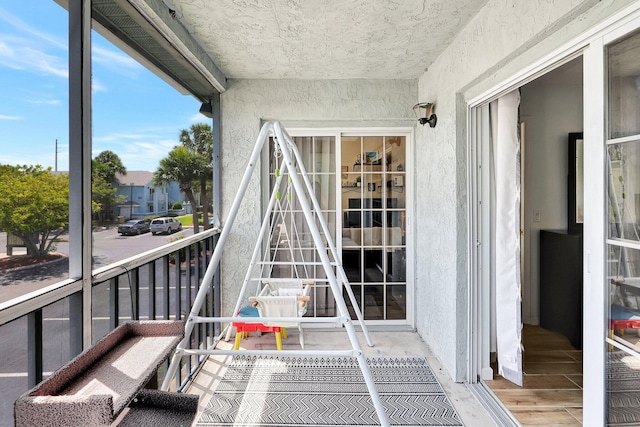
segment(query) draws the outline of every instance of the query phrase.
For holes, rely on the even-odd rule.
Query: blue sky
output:
[[[68,12],[52,0],[0,0],[0,164],[25,164],[55,167],[55,141],[58,140],[58,170],[68,170]],[[105,149],[115,152],[128,170],[155,170],[159,162],[178,142],[178,132],[196,122],[210,122],[197,112],[201,104],[191,96],[181,94],[94,31],[92,35],[93,157]]]

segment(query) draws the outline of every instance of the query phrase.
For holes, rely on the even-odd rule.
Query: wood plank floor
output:
[[[538,326],[525,325],[523,332],[524,356],[524,370],[523,387],[517,386],[497,375],[493,381],[486,381],[486,383],[523,426],[582,426],[582,351],[575,349],[564,336],[544,330]]]

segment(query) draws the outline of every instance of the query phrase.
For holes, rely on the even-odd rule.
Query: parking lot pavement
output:
[[[93,230],[93,244],[92,263],[94,269],[141,253],[165,245],[180,235],[189,236],[193,234],[193,227],[186,227],[180,232],[168,235],[153,235],[149,233],[131,236],[121,236],[117,231],[117,227],[107,227]],[[22,295],[41,289],[46,286],[57,283],[68,278],[68,261],[66,257],[69,252],[68,235],[64,234],[57,239],[55,251],[65,256],[63,260],[52,264],[38,265],[23,269],[8,271],[0,271],[0,303],[4,302]],[[2,256],[6,256],[6,233],[2,232],[0,236],[0,249]],[[24,248],[16,248],[13,253],[18,254]]]

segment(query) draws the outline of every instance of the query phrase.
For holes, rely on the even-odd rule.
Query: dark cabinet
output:
[[[574,347],[581,350],[582,344],[583,283],[582,234],[570,234],[570,233],[563,231],[540,230],[540,324],[545,329],[565,335]]]

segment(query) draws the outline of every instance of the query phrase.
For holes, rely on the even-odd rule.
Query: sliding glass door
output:
[[[364,320],[403,320],[407,318],[406,231],[407,218],[406,187],[406,136],[348,136],[341,137],[341,206],[343,215],[342,242],[342,259],[346,274],[364,316]]]
[[[365,320],[406,324],[413,313],[407,303],[413,291],[408,288],[407,273],[408,239],[411,234],[409,223],[409,182],[407,172],[407,156],[409,132],[382,132],[350,134],[338,131],[326,132],[315,130],[291,132],[300,152],[324,217],[331,232],[351,287]],[[301,262],[277,267],[271,273],[272,277],[310,277],[316,280],[308,315],[324,317],[337,315],[333,295],[313,245],[308,245],[295,255]],[[294,197],[292,214],[285,219],[290,222],[288,227],[303,237],[307,228],[302,212]],[[275,182],[277,158],[272,155],[269,160],[271,189]],[[272,245],[270,257],[292,257],[283,252],[276,253],[276,245]],[[345,290],[343,295],[348,307],[353,307]]]
[[[607,297],[609,334],[606,338],[608,349],[605,361],[606,365],[607,420],[609,425],[640,425],[640,315],[640,88],[640,31],[608,44],[606,51],[608,75],[608,92],[607,101],[608,113],[607,146],[608,185],[607,222],[607,276],[604,284]]]

